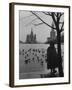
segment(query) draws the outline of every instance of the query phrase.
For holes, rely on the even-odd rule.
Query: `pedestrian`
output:
[[[51,69],[51,73],[55,73],[56,72],[55,68],[58,67],[59,64],[58,55],[57,53],[53,42],[50,42],[50,45],[47,49],[47,69]]]

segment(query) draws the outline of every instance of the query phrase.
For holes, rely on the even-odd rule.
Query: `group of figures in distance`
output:
[[[62,12],[51,12],[35,11],[27,11],[21,10],[19,11],[20,25],[20,42],[19,40],[20,45],[19,51],[20,55],[24,55],[24,58],[25,64],[31,63],[32,61],[35,62],[36,62],[36,61],[42,65],[45,63],[47,64],[47,69],[51,69],[51,76],[56,76],[55,73],[58,72],[54,69],[57,68],[58,68],[59,75],[57,76],[62,77],[64,76],[63,68],[63,64],[62,51],[61,45],[64,45],[64,13]],[[20,47],[27,44],[30,44],[30,48],[26,50],[26,48],[22,47]],[[45,44],[46,46],[46,48],[38,48],[39,44],[40,46],[41,44]],[[45,29],[49,31],[44,32]],[[44,39],[45,36],[46,39],[45,40]],[[25,33],[27,35],[24,35]],[[37,44],[37,49],[36,47]],[[44,25],[44,29],[43,27]],[[26,28],[26,32],[25,30]],[[47,35],[48,33],[48,37]],[[44,40],[44,41],[43,41],[41,40]],[[34,43],[34,47],[33,45]],[[48,48],[47,46],[48,44]],[[24,31],[24,34],[23,33]]]

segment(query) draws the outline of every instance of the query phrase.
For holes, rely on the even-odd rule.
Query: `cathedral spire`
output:
[[[26,42],[27,43],[32,43],[30,44],[35,43],[36,43],[36,34],[33,34],[33,29],[31,27],[31,33],[27,35]]]
[[[31,27],[31,35],[33,35],[33,29]]]

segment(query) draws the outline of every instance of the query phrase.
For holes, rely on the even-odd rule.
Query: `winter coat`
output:
[[[58,67],[59,64],[58,55],[56,51],[55,47],[51,47],[51,45],[47,50],[47,68],[49,69],[50,67],[50,69]]]

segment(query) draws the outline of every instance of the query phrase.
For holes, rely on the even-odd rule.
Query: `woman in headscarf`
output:
[[[51,69],[51,73],[55,73],[55,71],[56,73],[55,68],[58,67],[59,63],[58,56],[56,50],[54,46],[54,43],[52,42],[50,42],[50,45],[47,50],[47,69]]]

